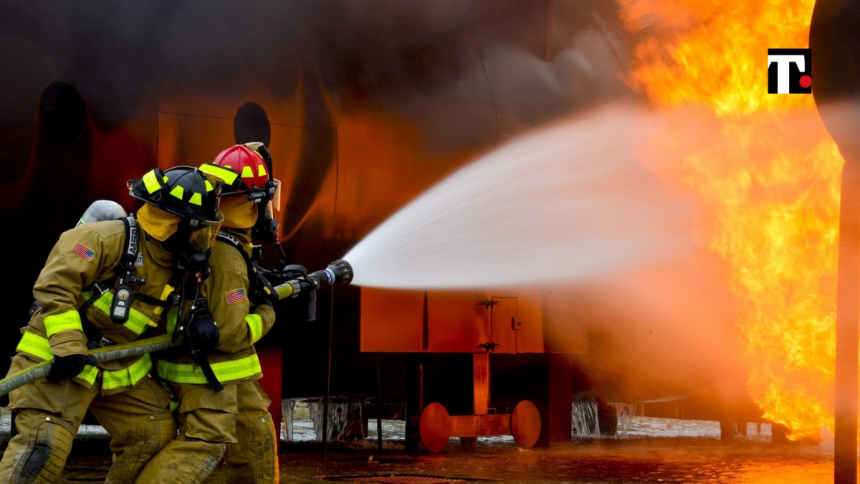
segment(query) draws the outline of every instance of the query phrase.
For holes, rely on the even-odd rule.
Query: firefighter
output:
[[[275,425],[267,409],[271,402],[257,381],[262,376],[261,367],[253,345],[274,325],[275,314],[270,301],[254,297],[261,289],[251,250],[252,232],[258,239],[273,240],[277,232],[277,222],[272,219],[272,208],[278,185],[270,176],[263,157],[269,154],[260,142],[246,145],[236,145],[220,153],[212,164],[205,164],[199,169],[225,180],[226,184],[220,207],[225,219],[210,258],[211,275],[202,285],[201,294],[207,300],[209,313],[218,326],[220,338],[207,359],[216,380],[207,379],[204,365],[197,365],[186,354],[160,358],[158,364],[159,377],[170,383],[172,391],[179,399],[177,418],[180,426],[179,437],[168,445],[146,466],[139,478],[140,483],[196,483],[208,478],[223,457],[224,467],[211,476],[209,481],[277,483],[278,471]]]
[[[129,183],[130,195],[145,202],[136,217],[87,223],[62,234],[32,290],[40,306],[24,330],[8,374],[12,374],[45,360],[52,360],[51,371],[46,380],[30,382],[10,393],[10,408],[15,412],[13,436],[0,463],[0,482],[54,482],[59,479],[76,432],[88,407],[112,437],[111,448],[116,458],[105,482],[112,483],[133,482],[147,461],[176,436],[176,427],[169,409],[169,395],[148,375],[153,364],[149,354],[95,365],[87,349],[131,342],[150,332],[157,325],[169,303],[177,259],[198,260],[213,239],[221,221],[217,209],[220,185],[192,167],[178,167],[165,171],[156,169]]]

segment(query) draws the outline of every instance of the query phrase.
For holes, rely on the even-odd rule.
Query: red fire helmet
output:
[[[251,143],[247,144],[238,144],[224,150],[216,156],[213,164],[230,169],[240,174],[240,180],[239,191],[226,191],[221,195],[228,195],[240,193],[247,193],[256,189],[264,188],[269,177],[268,169],[263,157],[254,147],[261,145],[258,143]]]

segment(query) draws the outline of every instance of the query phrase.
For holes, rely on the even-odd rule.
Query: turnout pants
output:
[[[237,443],[236,428],[238,416],[237,385],[227,383],[221,392],[216,393],[207,385],[185,384],[171,384],[174,393],[180,402],[175,416],[179,424],[179,436],[167,445],[148,463],[139,476],[137,482],[148,484],[195,484],[203,482],[213,471],[223,456],[227,445]]]
[[[236,426],[237,443],[228,444],[221,464],[205,482],[209,484],[222,483],[232,484],[241,483],[270,484],[277,483],[279,473],[277,455],[277,442],[276,425],[267,409],[271,402],[257,380],[237,383],[238,416]]]
[[[150,459],[176,437],[176,426],[168,409],[170,400],[165,391],[148,376],[123,392],[110,395],[100,395],[101,379],[100,375],[91,389],[69,379],[54,384],[44,379],[26,384],[10,393],[10,407],[18,413],[14,423],[18,433],[10,442],[0,464],[0,482],[21,483],[51,483],[59,480],[75,435],[88,407],[112,437],[111,446],[115,459],[105,483],[123,483],[132,482]],[[13,358],[9,375],[31,366],[37,362],[20,354]]]

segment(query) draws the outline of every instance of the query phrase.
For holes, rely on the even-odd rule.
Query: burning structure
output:
[[[512,430],[498,415],[522,416],[523,445],[570,439],[570,405],[574,396],[602,401],[637,401],[684,397],[686,415],[731,423],[768,419],[791,428],[793,437],[813,436],[831,421],[833,377],[839,153],[819,121],[809,96],[769,96],[761,88],[768,76],[758,54],[769,46],[805,46],[813,2],[796,1],[777,13],[758,6],[698,2],[512,0],[500,2],[427,2],[407,7],[398,2],[327,2],[236,5],[220,1],[203,12],[164,1],[135,6],[4,4],[0,85],[4,215],[8,225],[24,229],[27,243],[4,237],[5,252],[25,260],[39,261],[93,199],[108,198],[129,205],[121,183],[156,166],[199,165],[233,142],[264,141],[275,159],[274,174],[289,188],[280,233],[289,261],[316,268],[339,258],[400,207],[480,153],[555,116],[625,96],[655,108],[666,128],[642,147],[642,162],[676,192],[696,201],[695,236],[703,249],[670,267],[646,267],[567,287],[459,292],[351,288],[320,294],[318,320],[332,321],[331,394],[360,399],[380,395],[383,402],[407,404],[410,444],[418,447],[422,411],[433,402],[426,426],[437,441]],[[318,397],[326,393],[328,324],[302,322],[299,308],[287,302],[278,307],[280,322],[261,344],[265,386],[272,399]],[[27,301],[38,263],[23,268],[21,281],[7,289],[11,301]]]

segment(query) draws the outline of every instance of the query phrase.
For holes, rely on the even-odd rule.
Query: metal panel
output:
[[[516,326],[516,353],[541,353],[545,351],[545,338],[543,320],[543,292],[537,289],[522,289],[517,291],[518,300]]]
[[[361,295],[361,321],[360,334],[361,342],[360,349],[364,352],[422,352],[423,293],[412,291],[398,291],[369,288],[362,288]]]
[[[449,416],[450,437],[473,437],[478,436],[511,435],[511,414],[499,414],[497,415],[483,415]]]
[[[428,291],[429,351],[434,352],[458,352],[473,353],[479,351],[478,345],[487,342],[489,338],[488,315],[486,309],[478,304],[481,300],[486,300],[486,295],[472,292],[454,292]]]
[[[473,354],[473,363],[474,415],[487,415],[489,402],[490,376],[489,353]]]
[[[513,354],[517,352],[517,332],[515,329],[516,324],[518,300],[516,296],[505,295],[501,296],[494,295],[491,299],[494,304],[490,310],[491,318],[491,333],[487,342],[491,342],[497,345],[493,351],[495,353]]]

